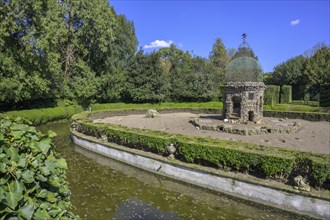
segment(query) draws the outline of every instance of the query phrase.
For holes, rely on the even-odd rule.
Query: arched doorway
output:
[[[249,111],[248,114],[248,120],[250,121],[254,121],[254,112],[253,111]]]
[[[236,118],[240,118],[241,108],[241,97],[237,96],[233,96],[232,100],[233,106],[233,111],[231,115],[231,117]]]

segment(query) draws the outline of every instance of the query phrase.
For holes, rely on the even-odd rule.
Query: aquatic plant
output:
[[[54,146],[52,143],[51,138],[57,135],[51,131],[46,134],[37,131],[35,127],[29,126],[23,119],[19,118],[13,120],[0,116],[0,212],[1,219],[74,219],[78,218],[69,210],[71,208],[70,195],[71,195],[66,178],[67,163],[64,158],[59,158],[54,151]]]

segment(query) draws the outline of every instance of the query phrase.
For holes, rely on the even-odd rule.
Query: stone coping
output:
[[[254,125],[253,128],[245,126],[244,124],[236,124],[228,122],[226,122],[218,120],[214,123],[210,124],[204,119],[198,118],[196,118],[189,121],[189,122],[200,129],[204,130],[208,130],[228,133],[242,135],[249,135],[266,134],[289,133],[293,133],[300,129],[301,128],[301,124],[297,122],[287,123],[282,127],[277,127],[270,125]],[[274,124],[275,126],[275,121]]]
[[[172,161],[161,156],[139,150],[129,148],[106,142],[90,136],[87,136],[71,129],[73,142],[78,145],[92,151],[151,172],[166,176],[174,179],[226,194],[260,203],[298,213],[314,217],[327,219],[330,218],[330,201],[291,192],[280,190],[273,187],[250,182],[243,180],[228,177],[212,172],[208,172],[208,170],[197,165],[188,165],[176,160]]]

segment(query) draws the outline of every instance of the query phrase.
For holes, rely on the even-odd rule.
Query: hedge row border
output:
[[[176,158],[189,163],[195,163],[220,168],[226,170],[263,174],[263,177],[289,180],[289,177],[300,175],[308,176],[312,185],[317,187],[330,180],[328,172],[330,169],[330,155],[326,155],[304,152],[273,147],[267,147],[260,145],[214,139],[209,138],[193,137],[157,131],[153,131],[146,129],[140,129],[128,128],[123,126],[113,125],[96,124],[92,122],[93,119],[113,116],[119,113],[122,115],[145,111],[148,109],[127,109],[122,111],[118,110],[112,110],[93,112],[86,112],[73,116],[74,123],[73,124],[76,130],[84,134],[106,139],[107,141],[128,147],[147,151],[162,155],[166,155],[166,147],[173,143],[177,146]],[[179,111],[182,109],[166,109],[174,111]],[[306,166],[309,166],[309,172],[305,171]],[[197,109],[200,112],[204,109]]]
[[[322,217],[330,215],[327,209],[330,200],[321,195],[317,196],[305,193],[298,193],[286,185],[275,182],[270,183],[250,176],[233,173],[225,172],[215,169],[211,169],[193,164],[189,164],[176,160],[169,159],[164,157],[140,150],[132,149],[98,139],[94,137],[85,135],[71,129],[73,141],[79,146],[88,150],[148,171],[158,175],[162,175],[180,182],[196,185],[200,187],[208,189],[214,192],[219,192],[224,193],[228,196],[232,196],[236,199],[249,202],[254,202],[268,206],[278,208],[301,215],[307,215],[313,217]],[[193,173],[193,180],[187,172],[191,172],[205,176],[201,178],[197,178]],[[296,201],[305,201],[300,204],[300,208],[296,206]],[[178,175],[178,169],[182,169],[183,175]],[[274,197],[274,193],[277,195],[282,194],[279,200],[278,196]],[[143,162],[136,160],[142,158]],[[212,183],[215,179],[214,186]],[[308,206],[308,210],[304,207]],[[264,194],[264,189],[267,192]]]
[[[282,118],[297,119],[301,119],[311,121],[330,121],[330,113],[316,112],[307,112],[289,111],[282,111],[268,110],[264,110],[263,112],[263,116],[266,117],[275,117]]]
[[[19,117],[23,118],[29,121],[35,126],[41,125],[46,123],[58,121],[66,119],[70,119],[74,114],[80,113],[84,110],[81,106],[77,105],[75,106],[59,107],[51,108],[33,109],[29,110],[25,110],[11,111],[3,113],[3,115],[13,119]]]

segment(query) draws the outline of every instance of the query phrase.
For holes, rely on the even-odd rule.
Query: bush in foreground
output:
[[[57,157],[53,150],[54,147],[50,139],[56,135],[54,132],[50,131],[46,134],[39,133],[35,128],[23,123],[22,119],[11,120],[0,116],[0,207],[0,213],[1,219],[73,219],[78,218],[69,211],[71,207],[70,198],[70,193],[66,179],[66,175],[67,165],[65,159]]]

